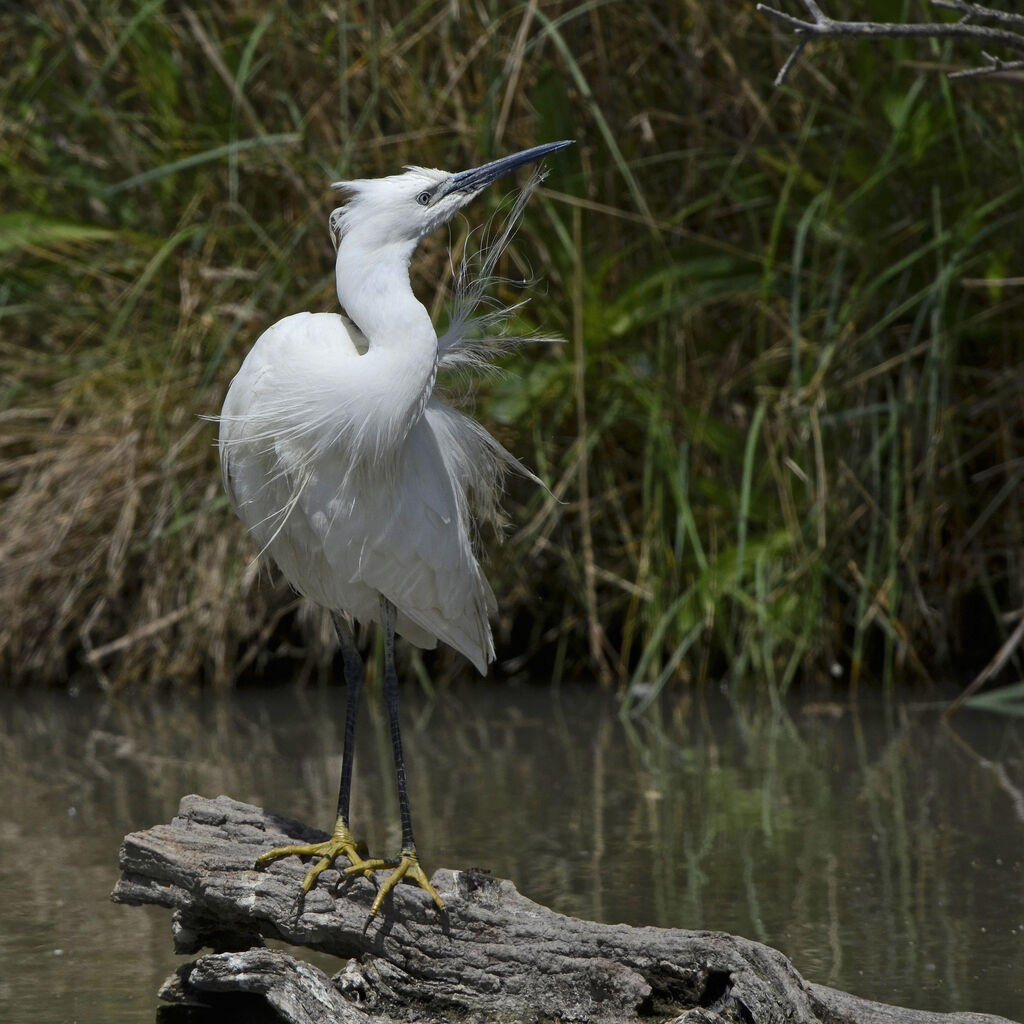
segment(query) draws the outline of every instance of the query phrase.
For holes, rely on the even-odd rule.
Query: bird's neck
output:
[[[393,401],[408,406],[410,413],[419,414],[432,390],[437,368],[437,336],[427,310],[413,293],[409,278],[409,265],[416,242],[365,245],[356,233],[342,238],[337,252],[336,275],[338,298],[347,315],[361,330],[368,342],[366,357],[381,365],[391,377]]]
[[[436,348],[436,335],[427,310],[416,298],[410,285],[409,266],[415,243],[363,244],[359,236],[351,235],[343,238],[339,245],[336,264],[336,278],[338,297],[349,318],[353,320],[366,337],[372,348],[386,349],[397,348],[404,350],[410,345]]]

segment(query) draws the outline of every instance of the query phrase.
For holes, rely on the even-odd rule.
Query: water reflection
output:
[[[476,685],[447,692],[432,701],[409,689],[402,697],[416,836],[427,868],[480,866],[514,880],[527,895],[564,912],[600,920],[733,931],[780,947],[806,977],[872,998],[939,1010],[972,1009],[1019,1017],[1024,1003],[1024,726],[992,716],[960,714],[952,734],[933,715],[889,706],[790,708],[788,714],[751,714],[703,701],[623,723],[611,701],[590,692]],[[170,916],[162,910],[116,907],[108,902],[121,835],[171,817],[183,793],[230,794],[325,827],[332,821],[340,762],[343,692],[334,689],[113,704],[86,698],[5,696],[0,707],[0,761],[4,774],[4,811],[0,825],[0,1020],[152,1021],[156,989],[177,961],[170,952]],[[399,844],[387,729],[377,703],[370,701],[359,733],[352,824],[374,850],[396,850]]]

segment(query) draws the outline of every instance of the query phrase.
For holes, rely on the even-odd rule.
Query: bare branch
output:
[[[890,38],[965,39],[981,44],[1004,47],[1024,56],[1024,35],[1011,28],[994,27],[980,22],[995,22],[1001,25],[1024,26],[1024,16],[996,10],[963,0],[930,0],[933,6],[960,14],[962,18],[955,22],[921,23],[885,23],[835,20],[825,15],[815,0],[801,0],[809,15],[809,20],[794,16],[761,3],[756,8],[775,20],[801,38],[776,77],[776,86],[783,84],[798,56],[811,39],[849,38],[855,37]],[[982,52],[987,66],[953,73],[950,78],[976,77],[1023,69],[1024,60],[1005,61]]]
[[[981,56],[987,62],[987,66],[962,70],[950,73],[947,77],[952,80],[986,76],[995,77],[1004,72],[1019,72],[1024,71],[1024,60],[1004,61],[983,51]],[[1017,77],[1014,75],[1007,75],[1007,77]]]
[[[989,21],[994,21],[1007,24],[1024,26],[1024,14],[1013,13],[985,7],[967,0],[929,0],[934,7],[953,11],[962,14],[964,20]]]
[[[784,82],[794,64],[802,53],[807,44],[808,40],[802,40],[793,49],[776,77],[775,82],[776,87],[781,86]]]

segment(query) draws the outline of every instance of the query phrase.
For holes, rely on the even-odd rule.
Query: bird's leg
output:
[[[363,664],[357,648],[351,626],[343,616],[335,615],[334,620],[341,643],[343,658],[343,666],[347,689],[346,717],[342,769],[337,808],[337,822],[346,826],[348,822],[354,754],[354,741],[358,709],[363,680]]]
[[[398,683],[394,660],[395,606],[381,596],[382,623],[384,632],[385,660],[384,694],[389,718],[395,765],[402,835],[402,850],[397,863],[393,860],[372,860],[346,870],[346,874],[389,867],[394,869],[380,887],[369,912],[368,922],[375,916],[394,887],[405,878],[416,883],[431,896],[438,911],[445,910],[444,901],[430,883],[418,860],[412,827],[398,715]]]
[[[345,874],[362,874],[369,877],[373,870],[358,852],[348,824],[354,751],[354,738],[359,702],[363,680],[363,663],[356,647],[353,633],[348,621],[339,615],[334,615],[334,622],[342,648],[343,668],[347,692],[344,749],[336,822],[330,839],[322,843],[289,846],[273,849],[261,855],[256,862],[256,868],[262,868],[274,860],[292,855],[320,857],[319,861],[307,872],[302,884],[302,890],[308,893],[321,873],[331,867],[337,857],[343,854],[351,863]]]

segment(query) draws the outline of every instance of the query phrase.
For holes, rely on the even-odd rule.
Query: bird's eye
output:
[[[417,203],[422,206],[426,206],[430,202],[431,194],[429,191],[422,191],[416,198]]]

